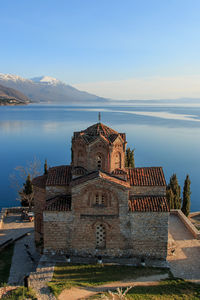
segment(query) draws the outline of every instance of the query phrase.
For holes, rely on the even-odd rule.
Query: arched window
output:
[[[115,169],[121,169],[121,156],[120,152],[117,152],[115,155]]]
[[[106,230],[104,225],[102,224],[100,224],[96,226],[96,248],[105,248],[106,246]]]
[[[99,205],[103,206],[106,205],[106,195],[105,194],[100,192],[101,193],[97,192],[95,195],[95,202],[94,200],[95,205]]]
[[[99,154],[98,154],[96,159],[97,163],[97,169],[101,169],[102,167],[102,156]]]
[[[79,151],[78,154],[77,165],[79,166],[83,166],[84,164],[84,156],[82,151]]]

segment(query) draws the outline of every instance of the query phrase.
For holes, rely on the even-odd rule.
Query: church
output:
[[[100,121],[86,129],[73,133],[71,151],[71,164],[52,167],[48,169],[47,174],[34,178],[33,183],[34,188],[35,232],[36,245],[42,245],[44,253],[55,254],[62,254],[83,257],[94,257],[98,256],[117,259],[124,258],[153,259],[166,260],[168,240],[168,226],[169,208],[166,198],[166,183],[162,167],[145,167],[129,168],[125,167],[126,148],[127,142],[125,133],[120,133],[105,125]]]

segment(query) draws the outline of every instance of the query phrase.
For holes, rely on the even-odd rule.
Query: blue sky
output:
[[[116,86],[121,83],[120,91],[123,97],[123,92],[131,91],[124,98],[145,97],[150,93],[150,97],[176,97],[184,95],[189,96],[192,90],[191,83],[186,92],[184,88],[188,78],[195,78],[195,86],[199,84],[200,72],[200,0],[77,0],[54,0],[0,0],[0,39],[1,43],[0,72],[14,74],[29,78],[41,75],[49,75],[86,90],[98,93],[102,91],[102,95],[117,98]],[[183,88],[180,94],[180,87],[178,94],[169,84],[172,93],[169,95],[162,90],[160,94],[156,94],[156,81],[165,86],[165,77],[168,81],[175,83],[177,79]],[[141,90],[144,81],[148,81],[152,88],[145,93],[130,88],[136,85],[139,79]],[[200,90],[190,95],[195,97],[200,96]]]

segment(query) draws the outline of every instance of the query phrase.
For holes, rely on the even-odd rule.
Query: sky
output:
[[[0,73],[15,74],[27,78],[45,75],[54,77],[78,88],[105,97],[116,99],[164,99],[184,97],[200,98],[200,0],[81,0],[0,0],[0,39],[1,43],[0,52]]]

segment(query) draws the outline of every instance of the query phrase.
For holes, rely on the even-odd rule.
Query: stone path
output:
[[[66,289],[59,295],[58,299],[61,300],[67,300],[65,299],[73,300],[84,299],[88,299],[88,297],[93,296],[96,294],[100,293],[104,293],[108,291],[112,291],[118,289],[116,288],[121,288],[133,286],[149,286],[158,285],[160,280],[168,278],[168,274],[159,274],[161,275],[156,275],[145,277],[140,277],[134,280],[124,281],[115,282],[99,286],[93,287],[88,287],[82,288],[74,287],[70,289]]]
[[[10,285],[23,285],[24,281],[23,280],[25,276],[31,272],[35,271],[39,260],[40,254],[36,251],[35,247],[34,238],[34,233],[32,232],[15,242],[14,251],[12,259],[12,261],[8,283]]]
[[[175,251],[173,255],[168,255],[168,261],[170,265],[170,269],[175,277],[191,280],[198,282],[200,282],[200,240],[196,240],[176,215],[170,215],[169,222],[169,236],[174,242],[174,247]]]
[[[3,227],[4,228],[0,229],[0,246],[10,240],[16,240],[27,233],[33,231],[34,227],[34,222],[25,221],[21,220],[21,215],[19,214],[10,214],[5,218],[4,219]]]

